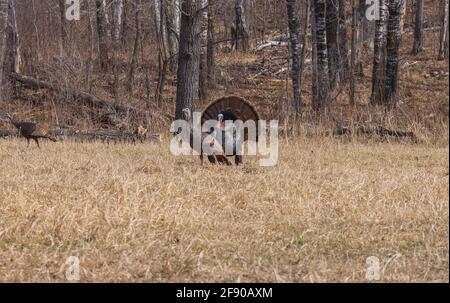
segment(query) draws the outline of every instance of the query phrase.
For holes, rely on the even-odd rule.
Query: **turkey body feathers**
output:
[[[252,121],[256,122],[256,142],[258,139],[258,122],[260,118],[255,108],[249,103],[242,98],[235,96],[229,96],[217,100],[208,105],[202,114],[202,124],[210,120],[216,120],[218,115],[221,114],[223,115],[225,121],[234,121],[239,120],[243,122]],[[244,141],[249,140],[248,130],[245,130],[244,137]]]
[[[241,121],[244,123],[251,121],[255,122],[255,140],[258,141],[259,137],[258,121],[260,120],[258,113],[252,105],[240,97],[234,96],[229,96],[217,100],[208,105],[202,114],[202,124],[208,121],[217,119],[220,115],[223,121]],[[245,128],[242,134],[234,127],[226,127],[225,123],[225,128],[218,130],[214,130],[214,135],[218,141],[222,143],[222,148],[224,151],[226,156],[235,156],[235,161],[236,165],[242,164],[243,160],[242,152],[243,150],[243,143],[251,138],[249,134],[249,130]]]
[[[56,138],[55,138],[50,135],[46,129],[39,127],[36,123],[32,122],[20,122],[13,119],[11,115],[7,114],[6,117],[11,123],[12,124],[18,129],[21,136],[27,139],[28,143],[30,139],[33,139],[39,147],[39,139],[46,139],[50,140],[54,142],[57,142]]]

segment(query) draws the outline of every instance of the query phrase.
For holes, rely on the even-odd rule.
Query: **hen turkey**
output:
[[[28,147],[30,143],[30,139],[34,140],[40,149],[39,143],[39,139],[43,139],[42,138],[50,140],[57,143],[57,140],[49,134],[47,130],[38,126],[37,123],[31,122],[20,122],[15,120],[10,114],[6,114],[5,116],[7,120],[16,127],[19,131],[20,135],[27,139]]]

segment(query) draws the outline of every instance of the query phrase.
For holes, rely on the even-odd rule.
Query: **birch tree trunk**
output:
[[[401,5],[400,16],[400,34],[403,34],[404,31],[405,19],[406,14],[407,0],[403,0]]]
[[[448,13],[449,15],[449,0],[440,0],[440,24],[441,22],[440,37],[439,39],[440,41],[438,59],[440,60],[444,60],[447,55],[448,57],[448,48],[449,40],[448,36],[449,18]]]
[[[397,99],[398,73],[399,55],[399,51],[401,40],[401,30],[400,26],[403,6],[404,4],[404,0],[389,0],[388,10],[389,12],[387,32],[387,60],[386,67],[385,102],[388,108],[396,105]]]
[[[113,86],[113,94],[117,103],[120,99],[120,75],[119,71],[120,49],[121,34],[123,7],[123,0],[114,0],[114,7],[113,30],[113,35],[112,33],[114,55],[113,70],[114,81]]]
[[[96,0],[96,6],[97,26],[99,54],[100,63],[102,71],[106,71],[109,66],[109,40],[110,36],[109,31],[109,24],[106,5],[106,0]]]
[[[198,11],[201,6],[201,0],[182,0],[182,11],[180,35],[179,56],[177,79],[176,110],[176,119],[182,119],[182,110],[185,108],[189,108],[193,112],[197,106],[199,94],[199,68],[200,46],[200,41],[198,37],[201,27],[201,17]]]
[[[3,65],[6,49],[6,32],[8,20],[8,0],[0,0],[0,101],[4,100],[3,99],[2,93],[3,73]]]
[[[326,111],[329,105],[329,88],[330,84],[329,79],[328,56],[327,44],[326,21],[326,5],[325,0],[315,0],[314,5],[316,34],[317,62],[318,86],[318,99],[316,104],[313,104],[314,109],[318,111]]]
[[[374,51],[373,71],[372,80],[372,91],[371,102],[373,105],[378,104],[382,104],[384,101],[385,68],[386,66],[386,23],[387,13],[386,0],[380,0],[379,14],[379,18],[375,24]]]
[[[207,71],[208,87],[211,89],[215,87],[216,83],[216,75],[215,77],[216,72],[215,65],[215,28],[214,24],[216,17],[216,0],[209,0],[208,11],[208,30],[207,53]]]
[[[246,52],[248,50],[249,46],[249,39],[245,15],[244,0],[236,0],[235,4],[236,24],[236,39],[235,37],[236,43],[236,48],[239,52],[240,51]]]
[[[113,4],[114,4],[113,25],[113,35],[114,43],[116,43],[121,40],[122,26],[123,5],[123,0],[114,0]]]
[[[167,11],[165,7],[167,3],[163,0],[154,0],[155,22],[156,35],[158,43],[158,60],[159,64],[158,69],[158,80],[155,98],[158,106],[163,96],[164,88],[168,65],[169,64],[168,59],[169,58],[168,51],[167,24],[166,11]]]
[[[300,84],[300,68],[299,45],[298,39],[299,33],[299,24],[297,16],[297,9],[296,0],[286,0],[287,11],[290,41],[291,55],[292,65],[291,76],[293,84],[294,104],[295,110],[297,114],[301,112],[301,100],[300,93],[301,89]]]
[[[412,50],[412,53],[417,55],[418,54],[423,50],[423,0],[416,0],[415,24],[413,52]]]
[[[9,22],[11,30],[11,43],[12,51],[11,49],[12,57],[12,61],[11,63],[12,67],[12,71],[19,74],[20,73],[21,61],[22,61],[21,57],[20,40],[18,31],[16,15],[15,6],[15,0],[8,0],[9,18]]]

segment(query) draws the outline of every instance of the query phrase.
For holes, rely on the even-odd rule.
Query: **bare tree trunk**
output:
[[[199,74],[200,40],[197,38],[200,31],[201,25],[199,10],[201,6],[201,0],[182,0],[182,9],[183,13],[181,19],[180,41],[179,52],[179,59],[177,77],[176,115],[176,119],[182,119],[182,111],[184,108],[188,108],[194,111],[198,103],[199,91]]]
[[[300,70],[299,44],[298,40],[299,32],[299,23],[297,17],[297,9],[296,0],[286,0],[287,11],[290,40],[291,52],[292,65],[291,76],[293,84],[294,102],[295,110],[297,114],[301,112],[301,103]]]
[[[316,105],[320,103],[318,89],[319,82],[318,73],[318,69],[317,46],[317,30],[316,26],[315,7],[313,3],[310,7],[311,25],[311,33],[312,55],[312,66],[311,87],[312,95],[311,102],[314,109],[318,107]]]
[[[372,80],[372,92],[371,101],[372,105],[384,103],[384,93],[386,58],[386,23],[387,13],[386,0],[380,0],[379,14],[379,18],[376,22],[375,26],[374,49],[373,73]]]
[[[330,83],[329,78],[328,55],[327,43],[326,24],[326,5],[325,0],[315,0],[314,3],[315,20],[316,28],[316,36],[317,58],[318,88],[318,103],[313,105],[314,109],[318,111],[326,111],[329,105],[329,91]]]
[[[407,0],[403,0],[400,13],[400,34],[403,34],[404,30],[405,21],[406,9],[407,5]]]
[[[123,0],[114,0],[113,5],[114,3],[113,26],[113,32],[112,36],[115,44],[121,39],[122,27],[123,4]]]
[[[134,76],[137,62],[138,58],[138,50],[140,38],[140,31],[141,33],[139,20],[140,12],[140,0],[134,0],[134,4],[135,24],[135,32],[136,32],[131,60],[129,68],[128,79],[128,92],[131,96],[133,93],[133,88]]]
[[[304,10],[305,11],[304,20],[304,25],[303,30],[301,36],[302,46],[300,54],[299,80],[299,104],[300,106],[299,113],[301,113],[303,101],[302,100],[302,78],[303,74],[306,49],[307,41],[307,36],[308,28],[310,24],[310,0],[305,0],[306,6]]]
[[[120,72],[119,68],[120,52],[121,30],[122,22],[123,4],[122,0],[114,0],[114,7],[113,30],[113,36],[112,34],[114,56],[113,67],[113,74],[114,78],[113,87],[113,94],[116,102],[118,102],[120,98]]]
[[[399,50],[401,41],[400,22],[401,22],[402,10],[404,4],[404,0],[389,0],[388,10],[389,12],[387,34],[387,57],[386,74],[385,97],[386,106],[391,107],[396,105],[397,99],[398,74]]]
[[[9,22],[11,29],[11,36],[12,58],[12,71],[16,73],[20,73],[21,61],[22,61],[21,56],[20,42],[17,24],[16,14],[15,7],[15,2],[14,0],[10,0],[8,1],[9,11]]]
[[[67,54],[68,43],[68,39],[67,20],[65,15],[66,13],[65,0],[59,0],[60,16],[60,29],[61,33],[60,48],[60,56],[62,57],[66,54]]]
[[[165,17],[166,13],[165,5],[166,5],[165,1],[161,0],[154,0],[155,20],[156,35],[158,42],[158,60],[159,64],[158,75],[158,80],[155,98],[158,105],[159,105],[162,98],[164,89],[167,72],[168,64],[168,47],[167,30],[166,28],[167,24],[166,22],[167,18]]]
[[[440,60],[444,60],[446,56],[448,56],[449,41],[448,37],[449,17],[448,18],[449,10],[449,1],[447,0],[440,0],[440,24],[441,22],[440,37],[439,39],[440,41],[438,59]]]
[[[201,101],[207,99],[208,92],[207,85],[207,52],[208,30],[208,12],[206,8],[208,4],[208,0],[201,0],[201,7],[203,8],[200,14],[201,16],[201,24],[200,41],[201,45],[200,54],[199,79],[199,97]]]
[[[207,72],[208,86],[211,90],[215,87],[216,83],[216,77],[215,72],[216,74],[215,63],[215,29],[214,25],[216,13],[216,0],[209,0],[208,11],[208,31],[207,54]]]
[[[352,0],[353,13],[352,22],[352,38],[350,68],[350,102],[353,106],[356,102],[355,92],[356,88],[356,69],[357,61],[358,27],[358,16],[359,12],[355,0]]]
[[[339,59],[338,36],[338,28],[339,30],[338,21],[338,2],[335,0],[326,0],[326,25],[327,43],[329,72],[330,84],[330,88],[333,89],[335,88],[340,80],[339,77]]]
[[[176,58],[178,53],[178,49],[180,28],[180,0],[172,0],[165,5],[166,9],[166,24],[168,40],[168,46],[169,50],[170,62],[169,66],[171,71],[176,71],[177,62]]]
[[[128,0],[122,0],[123,2],[122,10],[121,27],[121,35],[120,33],[121,38],[121,42],[123,46],[125,46],[128,40],[127,39],[129,35],[128,14],[129,16],[128,10],[129,4],[128,6],[129,2]]]
[[[347,35],[348,37],[346,19],[347,19],[346,4],[347,0],[339,0],[339,12],[338,10],[339,16],[338,20],[339,34],[339,46],[340,74],[340,78],[341,82],[347,81],[348,77],[349,64],[348,47],[348,42]]]
[[[86,0],[86,6],[88,22],[89,39],[90,45],[90,49],[89,58],[86,69],[87,75],[86,79],[87,89],[90,94],[92,90],[92,76],[93,70],[94,54],[95,50],[94,41],[94,29],[92,24],[91,7],[90,0]]]
[[[415,26],[413,52],[412,50],[413,54],[419,54],[423,49],[423,0],[416,0],[415,24]]]
[[[244,0],[236,0],[235,4],[236,24],[236,50],[246,52],[249,48],[249,38],[248,34],[246,21],[244,4]]]
[[[8,21],[8,0],[0,0],[0,100],[1,102],[3,98],[2,94],[3,72],[3,65],[6,49],[6,32]]]
[[[99,53],[100,63],[102,71],[106,71],[109,66],[109,41],[110,35],[108,30],[109,26],[106,4],[106,0],[96,0],[96,7],[97,25],[97,29],[99,45]]]

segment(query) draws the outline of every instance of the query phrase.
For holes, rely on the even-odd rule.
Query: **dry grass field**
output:
[[[366,259],[373,255],[381,261],[381,281],[449,281],[449,144],[436,145],[414,144],[407,142],[364,142],[317,138],[298,138],[280,142],[280,158],[277,167],[261,168],[256,160],[247,158],[244,167],[200,167],[198,158],[175,158],[170,154],[167,142],[143,145],[124,145],[80,144],[61,142],[54,144],[44,143],[40,151],[33,145],[28,148],[24,140],[0,141],[0,281],[16,281],[65,282],[66,257],[77,256],[81,263],[81,281],[195,282],[210,281],[312,282],[365,281]]]

